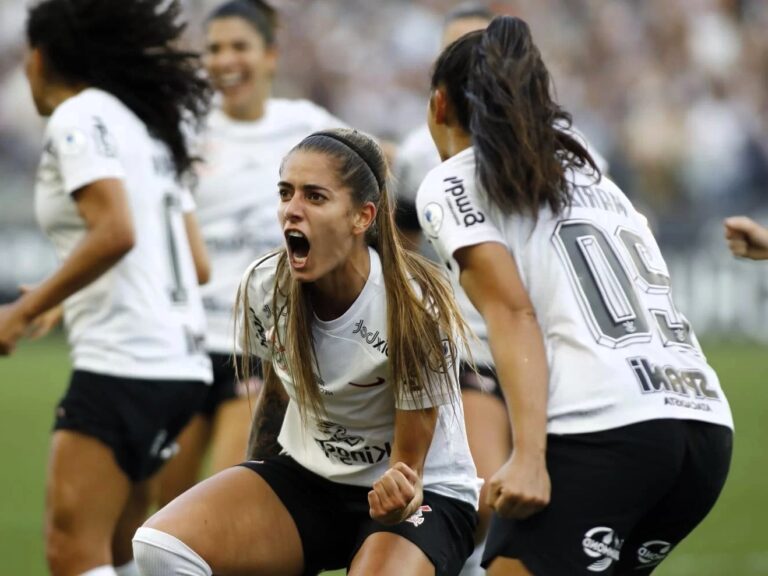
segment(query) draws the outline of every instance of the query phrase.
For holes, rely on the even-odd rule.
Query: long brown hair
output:
[[[443,87],[454,110],[458,124],[471,135],[480,183],[492,201],[505,213],[525,213],[536,217],[541,206],[548,205],[554,214],[559,213],[571,203],[567,176],[569,169],[589,167],[598,179],[600,171],[588,151],[569,131],[573,117],[552,99],[550,75],[533,40],[528,25],[521,19],[509,16],[496,16],[485,31],[472,32],[460,38],[446,48],[435,63],[431,83],[432,89]]]
[[[388,168],[384,153],[371,137],[352,129],[337,129],[312,134],[295,146],[289,154],[301,150],[321,153],[335,160],[339,181],[352,192],[352,202],[358,206],[370,201],[377,206],[377,217],[366,233],[366,241],[380,256],[386,291],[387,306],[388,358],[395,398],[420,403],[424,393],[430,400],[447,396],[455,398],[457,391],[452,384],[458,361],[457,349],[467,349],[467,328],[454,300],[451,287],[438,267],[423,257],[404,248],[400,234],[394,222],[395,206],[387,188]],[[324,412],[323,397],[316,379],[317,360],[313,347],[311,324],[312,313],[308,285],[294,280],[290,275],[286,250],[282,249],[272,255],[278,258],[276,280],[273,292],[273,315],[275,330],[272,344],[276,355],[280,355],[295,383],[299,408],[303,418],[309,413],[320,417]],[[238,294],[238,307],[241,311],[243,355],[241,371],[248,371],[251,339],[259,336],[250,324],[247,279]],[[285,315],[285,323],[277,322]]]

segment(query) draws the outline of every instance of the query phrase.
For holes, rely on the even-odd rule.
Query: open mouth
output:
[[[295,230],[290,230],[285,233],[287,247],[291,263],[296,267],[300,267],[303,266],[307,259],[310,249],[310,243],[304,234]]]
[[[231,72],[229,73],[221,74],[216,77],[216,85],[218,89],[223,90],[235,88],[244,83],[246,77],[240,72]]]

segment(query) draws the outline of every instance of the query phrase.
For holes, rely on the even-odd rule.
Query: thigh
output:
[[[177,498],[147,521],[145,526],[166,532],[182,541],[205,560],[216,575],[225,576],[272,574],[299,575],[303,570],[303,551],[297,527],[287,509],[264,479],[247,468],[235,467],[224,471],[198,484]]]
[[[49,537],[49,545],[61,545],[76,548],[86,547],[101,559],[111,563],[111,536],[128,500],[131,489],[130,480],[116,463],[111,449],[99,440],[81,433],[67,430],[60,430],[53,433],[48,469],[46,492],[46,530]]]
[[[477,514],[470,504],[429,491],[425,491],[422,505],[418,511],[401,523],[390,526],[385,526],[368,518],[362,522],[358,536],[358,541],[354,552],[352,566],[357,565],[357,574],[365,574],[361,566],[374,567],[374,559],[380,557],[385,551],[387,546],[396,546],[412,564],[414,572],[403,572],[410,574],[434,574],[438,576],[456,576],[474,549],[474,534],[477,524]],[[435,572],[423,572],[422,557],[427,558]],[[397,554],[392,553],[393,561],[398,559]],[[412,546],[407,546],[401,540],[407,541]],[[421,555],[415,554],[415,549],[420,551]],[[390,534],[381,538],[380,534]]]
[[[695,421],[681,421],[680,426],[684,428],[687,439],[685,460],[675,483],[668,492],[637,524],[625,542],[616,574],[637,575],[649,575],[669,554],[707,515],[717,500],[727,478],[732,452],[732,431],[726,427]]]
[[[648,510],[659,502],[675,482],[683,461],[684,443],[677,432],[675,421],[658,420],[595,433],[548,437],[547,464],[552,484],[551,502],[544,510],[524,520],[503,519],[494,514],[486,546],[483,565],[488,567],[496,557],[517,559],[536,576],[587,575],[597,572],[613,574],[620,557],[623,543]]]
[[[365,540],[353,558],[348,571],[348,576],[365,576],[373,574],[380,576],[435,576],[435,567],[423,551],[414,543],[399,535],[387,532],[379,532],[371,535]]]
[[[251,411],[252,401],[245,397],[239,397],[222,402],[219,406],[214,417],[211,444],[211,469],[214,473],[235,465],[243,461],[246,457],[247,446],[251,420]]]

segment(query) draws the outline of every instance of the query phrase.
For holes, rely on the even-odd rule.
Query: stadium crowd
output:
[[[763,32],[768,24],[768,7],[760,0],[652,0],[628,2],[605,2],[590,0],[510,0],[490,2],[494,11],[522,15],[530,24],[551,67],[560,100],[573,112],[577,125],[609,160],[612,175],[634,201],[655,218],[661,245],[689,243],[704,220],[760,207],[768,181],[768,36]],[[396,140],[423,121],[428,71],[438,47],[442,14],[456,3],[451,0],[392,1],[384,3],[275,1],[284,16],[278,39],[282,67],[276,82],[277,95],[305,97],[323,105],[351,125]],[[32,221],[31,180],[37,160],[42,123],[31,108],[20,64],[24,6],[13,0],[0,1],[0,177],[3,181],[1,221],[6,222]],[[217,3],[210,0],[188,0],[190,44],[200,46],[203,16]]]

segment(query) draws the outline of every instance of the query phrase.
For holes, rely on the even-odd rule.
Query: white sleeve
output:
[[[274,254],[261,258],[249,266],[241,281],[240,287],[241,301],[238,308],[240,332],[239,337],[242,347],[245,351],[244,333],[245,329],[244,322],[247,322],[250,335],[250,345],[248,352],[265,360],[271,360],[273,351],[274,323],[275,309],[273,305],[273,291],[275,279],[275,272],[274,259],[278,256]],[[247,315],[243,317],[243,305],[247,305]]]
[[[421,185],[417,194],[417,211],[420,224],[425,234],[441,259],[445,262],[450,262],[458,249],[487,242],[505,243],[502,233],[480,207],[477,195],[477,188],[473,177],[469,179],[456,173],[452,173],[441,165],[429,173]]]
[[[58,162],[64,188],[70,194],[86,185],[98,180],[110,178],[125,179],[125,171],[119,159],[115,138],[109,127],[102,117],[79,107],[71,106],[63,106],[60,111],[52,116],[47,128],[48,138]]]

